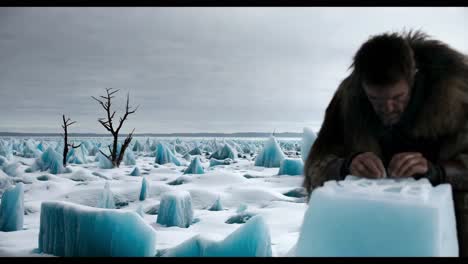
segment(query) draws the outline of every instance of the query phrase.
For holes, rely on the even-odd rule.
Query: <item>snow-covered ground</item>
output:
[[[99,197],[103,191],[106,181],[110,184],[118,209],[136,211],[142,206],[144,213],[143,219],[156,230],[156,250],[169,249],[199,234],[214,240],[222,240],[244,223],[225,223],[230,217],[236,215],[239,207],[247,206],[246,212],[263,216],[270,231],[273,256],[284,256],[294,245],[298,239],[300,229],[307,206],[304,197],[295,197],[285,194],[302,186],[303,176],[277,175],[280,168],[269,168],[254,166],[254,157],[261,149],[264,139],[257,139],[248,141],[256,142],[255,154],[240,155],[233,164],[210,167],[210,161],[205,153],[199,155],[205,174],[182,174],[190,163],[183,159],[181,153],[176,153],[179,160],[183,162],[179,167],[170,162],[162,165],[155,164],[155,157],[151,157],[151,152],[135,151],[136,165],[125,165],[123,162],[119,168],[101,169],[94,160],[94,156],[85,156],[89,163],[81,164],[69,164],[72,173],[52,174],[48,171],[25,172],[34,162],[36,158],[29,158],[14,155],[9,158],[8,164],[18,162],[17,176],[11,177],[16,182],[24,182],[24,230],[11,232],[0,232],[0,256],[51,256],[38,252],[38,243],[40,220],[40,210],[42,201],[65,201],[90,206],[97,206]],[[162,226],[156,223],[158,216],[156,212],[160,203],[162,194],[173,190],[184,190],[190,193],[194,209],[194,223],[187,228]],[[149,186],[148,197],[143,201],[139,200],[143,176],[147,179]],[[208,210],[219,197],[224,211],[212,211]],[[135,166],[140,169],[142,176],[129,176]],[[56,146],[59,138],[44,141],[46,145]],[[27,140],[16,138],[16,145]],[[288,154],[293,153],[298,158],[296,151],[284,151]],[[177,178],[183,184],[173,184]],[[147,141],[147,148],[155,142]],[[183,145],[184,140],[176,139]],[[143,146],[145,140],[139,139]],[[35,143],[43,142],[39,138]],[[248,143],[244,146],[255,146]],[[4,177],[7,174],[0,170]],[[293,141],[300,144],[300,140]]]

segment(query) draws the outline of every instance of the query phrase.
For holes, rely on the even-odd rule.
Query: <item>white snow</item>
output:
[[[232,164],[209,167],[207,156],[199,155],[205,174],[182,174],[189,164],[178,166],[172,163],[155,164],[154,150],[149,151],[135,151],[136,165],[127,165],[122,162],[119,168],[101,169],[94,156],[87,156],[88,164],[67,164],[72,173],[52,174],[48,171],[23,172],[34,163],[35,158],[12,156],[8,163],[18,162],[18,176],[12,177],[2,173],[2,179],[8,177],[13,185],[17,181],[30,181],[24,185],[24,209],[28,212],[24,216],[24,230],[12,232],[0,232],[0,256],[52,256],[38,252],[38,245],[41,202],[46,201],[62,201],[96,207],[107,180],[114,197],[117,210],[137,211],[143,209],[143,220],[153,228],[157,236],[156,251],[172,248],[198,235],[214,241],[222,241],[244,224],[226,224],[226,220],[237,214],[236,210],[242,203],[248,206],[247,211],[263,217],[271,237],[272,256],[282,256],[290,250],[299,237],[299,231],[307,206],[303,199],[285,196],[282,194],[302,186],[303,176],[277,175],[280,168],[267,168],[254,166],[254,159],[248,153],[246,158],[237,158]],[[192,199],[195,221],[187,228],[181,228],[176,226],[168,227],[156,223],[158,215],[146,213],[149,208],[158,208],[163,194],[170,191],[188,191]],[[266,139],[235,139],[236,143],[245,148],[251,147],[252,152],[258,152]],[[182,138],[181,140],[191,149],[198,147],[203,151],[213,139]],[[150,186],[145,201],[138,201],[142,183],[142,175],[146,178]],[[37,146],[41,141],[55,147],[61,138],[47,138],[34,141]],[[219,211],[208,210],[219,197],[223,210]],[[190,179],[181,185],[166,184],[180,177]],[[152,138],[149,142],[174,142],[171,138]],[[129,176],[135,167],[139,168],[141,176]],[[105,142],[100,138],[85,138],[89,142]],[[301,139],[279,139],[298,143]],[[137,138],[140,143],[147,142],[147,138]],[[183,154],[175,154],[181,161]],[[77,145],[82,140],[74,138]],[[22,143],[21,139],[15,138],[17,142]],[[106,144],[100,149],[105,151]],[[249,178],[244,175],[256,176]],[[134,149],[132,144],[128,149]]]

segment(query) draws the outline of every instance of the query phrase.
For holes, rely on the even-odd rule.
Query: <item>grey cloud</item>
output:
[[[132,104],[140,104],[140,109],[126,124],[142,132],[218,132],[255,131],[291,129],[297,132],[307,125],[319,127],[326,107],[340,81],[348,74],[347,69],[356,50],[370,35],[405,28],[419,28],[467,53],[467,8],[283,8],[279,7],[261,8],[145,8],[141,7],[123,8],[0,8],[0,113],[3,113],[0,131],[26,131],[39,129],[43,132],[57,132],[57,117],[65,113],[80,122],[75,131],[88,132],[105,132],[96,121],[103,111],[89,96],[102,94],[107,86],[122,90],[115,104],[122,109],[125,95],[129,91]]]

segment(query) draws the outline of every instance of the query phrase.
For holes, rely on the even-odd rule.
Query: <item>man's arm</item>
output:
[[[439,177],[440,183],[447,183],[451,184],[452,188],[457,191],[468,191],[468,122],[465,122],[464,126],[457,135],[447,140],[447,141],[444,147],[444,153],[446,159],[442,159],[437,164],[440,168],[440,175]]]
[[[325,113],[325,117],[322,126],[314,143],[311,148],[305,164],[305,176],[303,185],[306,189],[309,195],[314,188],[318,187],[328,180],[341,180],[342,171],[341,170],[345,161],[344,145],[343,124],[343,120],[341,115],[340,96],[339,97],[340,89],[335,94],[327,108]]]
[[[453,190],[460,191],[468,191],[468,121],[463,129],[456,135],[444,141],[440,162],[431,165],[428,172],[424,177],[427,177],[432,184],[435,185],[442,183],[447,183],[451,184]]]
[[[440,163],[443,170],[441,183],[447,183],[451,184],[452,188],[457,191],[468,191],[468,169],[465,162],[458,160],[453,160]]]

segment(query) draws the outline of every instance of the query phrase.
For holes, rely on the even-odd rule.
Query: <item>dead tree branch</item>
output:
[[[106,130],[110,132],[113,137],[112,149],[110,145],[108,146],[110,155],[105,155],[101,150],[101,153],[109,159],[115,167],[119,167],[124,155],[124,153],[130,143],[131,142],[134,130],[129,134],[125,140],[123,145],[119,153],[117,148],[118,144],[118,138],[120,130],[127,119],[129,115],[134,114],[138,108],[138,106],[132,110],[129,104],[129,93],[127,93],[127,96],[125,112],[123,116],[119,118],[119,122],[116,128],[114,126],[114,119],[116,112],[111,110],[112,100],[115,96],[114,96],[119,90],[115,90],[111,88],[106,88],[106,96],[99,96],[99,99],[93,96],[90,96],[99,103],[106,112],[106,117],[97,119],[98,121]]]

